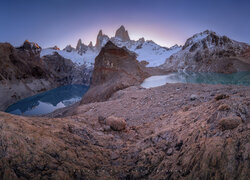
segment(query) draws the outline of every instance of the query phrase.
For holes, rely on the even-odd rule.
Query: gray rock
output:
[[[190,100],[193,101],[197,99],[199,97],[197,95],[193,94],[190,96]]]
[[[173,154],[173,149],[171,148],[169,148],[167,152],[167,155],[170,156]]]

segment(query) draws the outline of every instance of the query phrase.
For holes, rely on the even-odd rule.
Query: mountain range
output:
[[[145,40],[143,37],[138,40],[131,40],[128,32],[123,25],[122,25],[116,32],[114,37],[109,37],[103,33],[101,29],[97,35],[95,47],[91,41],[88,46],[84,44],[81,39],[78,40],[76,48],[74,48],[70,45],[68,45],[62,50],[58,50],[54,48],[49,48],[41,50],[41,57],[45,55],[53,54],[55,52],[68,59],[70,59],[75,63],[79,65],[85,64],[89,66],[93,66],[95,58],[99,53],[102,47],[109,41],[113,42],[116,46],[121,47],[125,46],[128,50],[134,52],[137,56],[137,60],[142,61],[147,61],[148,63],[147,67],[153,67],[158,66],[164,63],[166,59],[174,53],[178,52],[181,48],[181,46],[176,45],[170,48],[163,47],[157,44],[151,40]]]
[[[67,59],[71,59],[75,64],[80,65],[84,64],[88,67],[93,69],[93,66],[95,58],[99,53],[102,47],[109,41],[113,42],[117,47],[125,47],[130,51],[135,53],[138,61],[145,62],[147,67],[155,67],[159,66],[163,69],[170,71],[191,71],[214,72],[233,72],[249,70],[249,66],[250,48],[249,44],[236,41],[225,36],[219,35],[212,31],[208,30],[194,35],[188,39],[183,46],[175,45],[169,48],[160,46],[153,41],[142,38],[138,40],[131,40],[128,32],[123,25],[122,25],[116,32],[114,37],[109,37],[100,30],[97,36],[95,45],[91,42],[86,46],[79,38],[76,48],[74,48],[70,45],[66,46],[63,50],[58,50],[56,47],[52,48],[42,49],[40,56],[50,55],[55,52]]]

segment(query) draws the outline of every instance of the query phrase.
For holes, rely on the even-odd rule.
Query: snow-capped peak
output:
[[[181,49],[181,46],[174,46],[170,48],[163,47],[150,40],[145,41],[145,39],[141,38],[136,41],[130,39],[128,32],[123,25],[116,31],[116,32],[114,37],[110,38],[106,35],[100,30],[97,36],[96,40],[96,44],[94,47],[91,42],[88,46],[83,43],[80,38],[78,42],[76,49],[75,49],[68,45],[62,52],[57,52],[62,56],[68,59],[72,58],[72,61],[77,63],[78,65],[81,60],[90,63],[94,64],[95,57],[98,55],[101,49],[109,40],[113,42],[116,46],[121,47],[125,47],[129,50],[137,54],[137,60],[142,61],[148,61],[148,67],[158,66],[164,63],[166,58],[167,58]],[[43,57],[47,53],[51,54],[52,52],[45,49],[41,54]],[[72,53],[72,57],[71,57],[69,53]]]

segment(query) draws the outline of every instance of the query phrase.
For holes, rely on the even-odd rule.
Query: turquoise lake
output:
[[[163,85],[167,83],[188,83],[209,84],[225,84],[250,86],[250,71],[245,71],[247,72],[239,72],[230,74],[214,73],[206,73],[186,72],[177,72],[159,76],[152,76],[144,80],[144,82],[140,85],[145,88],[150,88],[159,86]]]

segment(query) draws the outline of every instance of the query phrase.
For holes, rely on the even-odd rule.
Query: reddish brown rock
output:
[[[143,82],[144,79],[150,75],[146,71],[145,67],[138,62],[134,53],[129,52],[126,48],[120,48],[115,46],[110,40],[101,51],[99,55],[96,57],[95,62],[94,69],[92,77],[90,89],[88,91],[84,96],[81,102],[82,104],[86,103],[103,101],[108,99],[113,93],[117,91],[133,85],[138,85]]]
[[[125,129],[126,127],[126,122],[123,118],[112,116],[108,117],[106,120],[106,124],[110,126],[112,130],[119,131],[121,131]]]
[[[219,127],[223,130],[233,129],[239,126],[240,124],[241,122],[242,124],[242,119],[240,117],[236,116],[232,117],[228,117],[222,118],[219,122]]]

